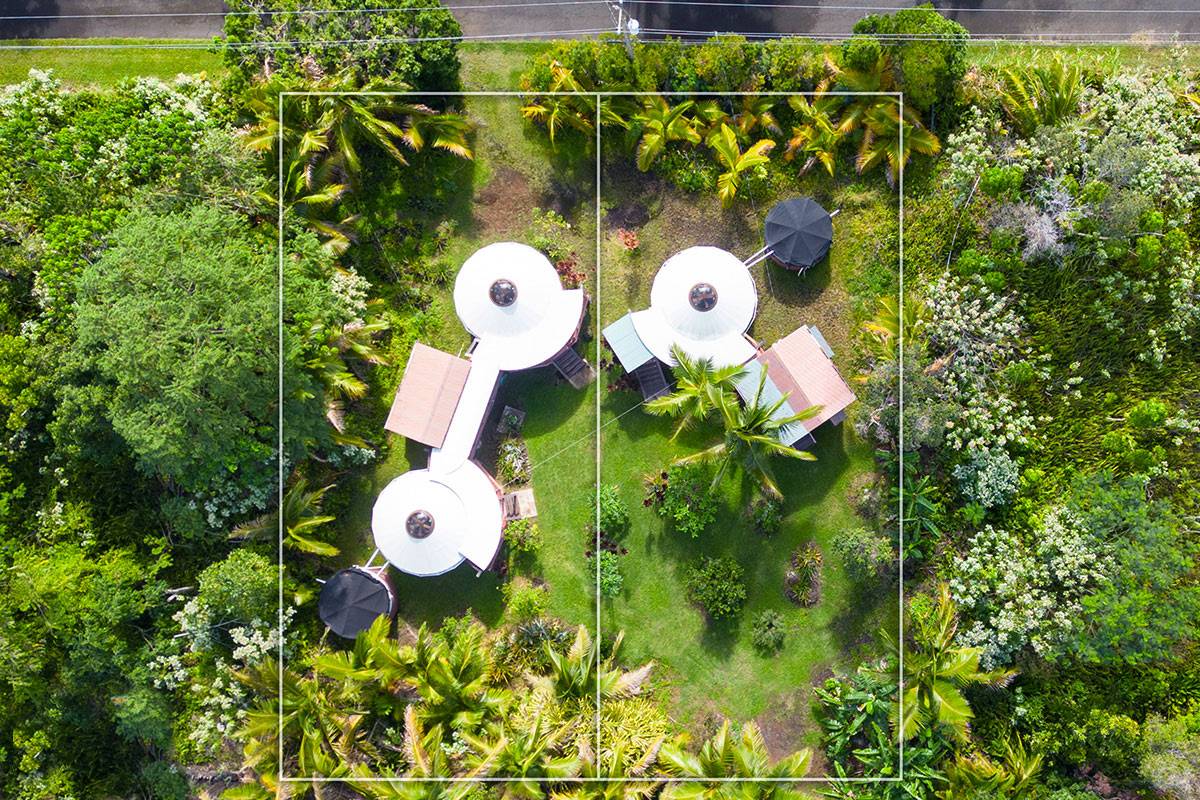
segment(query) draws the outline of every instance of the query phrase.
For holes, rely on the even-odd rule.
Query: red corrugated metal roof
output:
[[[385,424],[387,430],[433,447],[441,447],[465,385],[470,368],[468,361],[416,341]]]
[[[771,380],[789,396],[789,403],[798,412],[816,405],[822,406],[816,417],[804,421],[804,426],[811,431],[849,406],[856,398],[809,328],[805,326],[779,341],[763,354]]]

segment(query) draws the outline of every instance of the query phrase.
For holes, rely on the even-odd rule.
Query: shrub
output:
[[[1170,720],[1157,716],[1149,716],[1143,727],[1144,753],[1141,760],[1140,775],[1165,796],[1178,798],[1182,800],[1200,800],[1200,712]]]
[[[759,534],[769,537],[777,533],[782,525],[782,504],[772,498],[760,497],[753,502],[748,511],[750,520],[755,529]]]
[[[618,488],[614,485],[604,485],[600,487],[596,501],[599,505],[599,519],[600,533],[607,538],[614,539],[621,538],[629,529],[629,512],[626,504],[619,495]]]
[[[1149,398],[1138,403],[1127,413],[1127,422],[1136,429],[1148,430],[1160,427],[1165,421],[1169,414],[1169,408],[1164,402],[1156,398]]]
[[[504,529],[504,536],[509,548],[512,553],[519,554],[536,553],[541,549],[542,539],[540,528],[535,519],[531,518],[509,520]]]
[[[572,228],[563,216],[554,211],[535,208],[533,212],[533,219],[526,237],[529,245],[541,251],[553,262],[565,261],[573,256],[566,239]]]
[[[717,498],[709,489],[711,481],[706,469],[697,465],[673,465],[667,471],[667,478],[657,510],[660,516],[669,521],[675,530],[695,538],[716,518]]]
[[[594,568],[599,570],[599,590],[602,597],[613,598],[620,596],[623,589],[623,575],[620,568],[619,555],[611,550],[600,550],[598,560],[594,555],[592,559]]]
[[[853,33],[861,35],[877,35],[884,38],[884,52],[890,54],[899,70],[898,88],[905,93],[905,103],[924,111],[939,103],[951,100],[957,82],[965,75],[968,32],[961,24],[943,17],[929,5],[899,11],[890,15],[867,15],[854,24]]]
[[[887,572],[897,558],[889,538],[862,527],[836,531],[832,543],[833,550],[842,560],[849,574],[855,579],[864,581],[878,578]]]
[[[523,442],[516,438],[506,438],[499,443],[496,467],[498,481],[504,486],[527,483],[530,477],[530,464],[527,450]]]
[[[752,631],[752,643],[756,649],[765,654],[774,654],[782,648],[786,631],[783,616],[777,611],[768,609],[756,616],[753,622]]]
[[[979,188],[989,197],[1000,199],[1014,200],[1019,196],[1021,187],[1024,180],[1024,171],[1021,167],[1014,165],[986,168],[981,174]]]
[[[510,621],[520,623],[529,621],[543,616],[546,612],[548,605],[548,594],[545,588],[534,584],[527,580],[518,578],[505,583],[502,588],[505,605],[506,616]]]
[[[815,543],[810,542],[794,551],[789,560],[789,569],[785,576],[785,594],[791,601],[806,607],[813,606],[819,601],[820,591],[821,569],[823,560],[821,552]]]
[[[690,569],[686,579],[686,589],[688,600],[702,607],[711,619],[721,619],[738,615],[746,600],[747,592],[744,580],[744,569],[731,557],[714,558],[702,557],[700,561]]]
[[[964,496],[986,508],[991,508],[1006,504],[1019,487],[1019,470],[1017,465],[1004,449],[991,448],[986,450],[976,451],[968,462],[954,467],[953,474],[958,481]]]

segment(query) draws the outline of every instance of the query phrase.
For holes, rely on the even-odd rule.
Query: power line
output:
[[[174,11],[76,14],[0,15],[0,21],[104,19],[147,18],[187,18],[300,15],[323,16],[366,15],[390,13],[412,13],[441,10],[464,11],[543,6],[561,6],[607,4],[606,0],[548,0],[542,2],[492,3],[473,5],[434,5],[414,7],[380,7],[364,9],[326,9],[308,8],[289,10],[238,11]],[[975,13],[1004,14],[1131,15],[1200,15],[1200,8],[1187,9],[1171,8],[1072,8],[1068,7],[996,8],[961,6],[944,6],[934,9],[942,14]],[[836,5],[805,3],[744,3],[725,0],[630,0],[631,4],[678,6],[733,7],[744,10],[767,9],[886,12],[909,10],[914,6],[896,5],[889,6],[848,4]]]

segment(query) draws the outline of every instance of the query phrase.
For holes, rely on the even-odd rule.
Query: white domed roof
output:
[[[583,311],[583,291],[564,289],[555,268],[541,252],[522,243],[501,242],[485,246],[470,256],[458,272],[453,293],[456,311],[463,324],[493,356],[502,370],[518,370],[538,365],[555,356],[576,334]]]
[[[466,558],[481,569],[487,568],[499,547],[503,522],[503,512],[493,483],[480,467],[471,461],[467,461],[449,473],[433,473],[428,470],[418,470],[405,473],[391,481],[378,496],[372,512],[372,528],[376,545],[386,560],[404,572],[420,576],[438,575],[456,567]]]
[[[737,257],[722,249],[709,246],[697,246],[682,251],[669,258],[656,274],[651,291],[650,309],[634,313],[633,320],[638,335],[655,356],[666,363],[673,363],[670,353],[672,345],[677,345],[692,357],[712,359],[717,366],[743,363],[754,354],[754,347],[743,337],[756,315],[757,291],[749,271]]]

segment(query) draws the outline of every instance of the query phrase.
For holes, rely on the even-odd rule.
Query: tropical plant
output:
[[[558,135],[565,130],[574,130],[586,135],[594,131],[596,109],[593,98],[585,94],[585,89],[576,78],[572,70],[555,61],[550,65],[551,75],[550,93],[533,98],[520,109],[524,118],[545,127],[552,147],[556,145]]]
[[[757,800],[789,800],[803,796],[795,787],[778,779],[803,777],[808,771],[812,754],[807,750],[800,750],[772,763],[760,729],[754,722],[745,723],[736,735],[727,719],[713,737],[704,743],[698,753],[687,752],[677,741],[664,744],[659,754],[659,762],[668,775],[693,780],[668,784],[662,795],[667,800],[715,800],[736,797]],[[741,779],[741,783],[708,783],[698,779]],[[767,779],[759,784],[745,779]]]
[[[581,763],[577,756],[569,755],[565,741],[571,731],[570,723],[556,724],[548,722],[543,712],[537,711],[529,723],[521,725],[506,719],[497,734],[488,738],[470,735],[463,738],[475,750],[468,760],[474,770],[489,773],[507,779],[503,783],[505,798],[521,797],[539,800],[545,796],[544,782],[577,776],[581,768]]]
[[[1076,65],[1069,65],[1061,58],[1056,58],[1049,66],[1020,69],[1005,69],[1003,73],[1003,88],[1000,98],[1003,109],[1023,136],[1029,136],[1039,127],[1056,125],[1075,116],[1081,104],[1086,83],[1082,69]]]
[[[891,505],[898,511],[903,505],[904,545],[902,554],[904,558],[923,559],[928,553],[928,542],[941,536],[940,521],[944,513],[939,497],[939,488],[927,474],[916,478],[915,466],[910,468],[911,460],[905,463],[905,473],[899,485],[893,485],[890,494]]]
[[[709,462],[717,464],[712,484],[713,488],[718,486],[730,468],[740,469],[745,476],[755,481],[767,496],[778,498],[782,496],[770,464],[771,457],[776,456],[804,460],[816,460],[812,454],[792,447],[779,439],[780,432],[788,426],[812,417],[819,412],[820,406],[812,406],[796,414],[777,416],[787,399],[786,395],[771,403],[764,403],[761,398],[767,374],[763,370],[754,398],[744,404],[727,396],[721,398],[719,407],[724,423],[724,435],[720,442],[698,453],[680,458],[676,463]]]
[[[313,324],[308,333],[306,345],[312,354],[304,365],[321,383],[324,388],[326,418],[337,432],[339,438],[348,443],[359,443],[344,436],[345,402],[363,398],[369,387],[355,368],[356,364],[385,365],[389,362],[374,342],[376,336],[390,327],[388,320],[382,315],[379,301],[373,301],[367,304],[368,313],[365,319],[355,319],[340,325]]]
[[[241,539],[262,539],[273,540],[278,536],[282,525],[283,542],[286,547],[309,553],[326,556],[334,556],[340,552],[336,546],[312,537],[311,533],[325,524],[334,521],[337,517],[320,514],[324,495],[333,485],[326,486],[310,491],[305,477],[297,473],[284,495],[279,510],[262,515],[235,527],[230,534],[230,538]]]
[[[725,170],[717,177],[717,191],[723,207],[728,207],[732,205],[742,184],[744,173],[768,163],[769,159],[768,155],[775,145],[774,141],[767,139],[761,139],[753,143],[744,152],[740,147],[736,132],[726,124],[722,122],[720,128],[708,137],[707,144],[714,152],[718,162]]]
[[[701,140],[700,134],[694,128],[686,114],[696,103],[690,100],[672,106],[661,96],[656,95],[647,99],[642,109],[632,117],[632,130],[638,134],[637,155],[637,165],[639,170],[646,172],[671,141],[686,141],[692,144],[699,144]]]
[[[763,135],[774,136],[782,135],[782,129],[774,113],[774,109],[778,102],[778,98],[769,96],[742,95],[740,104],[733,117],[733,125],[739,134],[744,137],[748,137],[757,131],[761,131]]]
[[[742,366],[734,365],[716,368],[710,358],[693,358],[676,345],[670,350],[675,363],[672,369],[676,387],[672,393],[652,399],[644,405],[650,414],[668,416],[679,419],[671,438],[676,439],[682,432],[695,424],[703,421],[721,408],[726,400],[735,390],[736,379],[744,372]]]
[[[914,152],[923,155],[936,155],[942,148],[937,136],[922,126],[917,112],[906,106],[901,115],[901,104],[893,97],[885,97],[866,111],[862,118],[863,134],[856,161],[856,169],[860,174],[883,163],[889,185],[894,185]]]
[[[943,726],[953,738],[965,742],[973,712],[962,691],[970,686],[1003,686],[1016,674],[1010,670],[983,671],[979,662],[982,648],[957,645],[958,618],[948,585],[940,583],[932,606],[917,613],[910,603],[910,623],[903,659],[904,682],[900,701],[891,709],[891,721],[901,739],[908,740],[923,728]],[[882,635],[896,661],[900,661],[900,647],[890,632],[883,631]]]
[[[346,784],[370,800],[465,800],[479,790],[479,785],[471,779],[487,775],[493,764],[484,758],[464,772],[457,770],[448,754],[443,730],[440,725],[424,730],[414,705],[405,707],[403,751],[408,767],[404,775],[405,780],[391,780],[373,773],[367,764],[357,763],[351,769],[351,777],[346,779]],[[448,778],[458,779],[452,783]]]
[[[792,134],[787,143],[784,158],[790,162],[798,154],[805,154],[807,159],[801,169],[803,175],[819,162],[831,177],[834,173],[838,149],[846,133],[837,126],[833,115],[841,104],[840,98],[823,94],[819,94],[811,100],[802,95],[789,96],[789,103],[801,124],[792,126]]]
[[[623,640],[623,633],[619,633],[611,644],[609,656],[601,660],[599,650],[599,641],[593,643],[586,627],[581,625],[570,648],[564,654],[553,648],[546,647],[551,669],[545,681],[554,691],[555,696],[565,699],[616,699],[638,695],[655,664],[651,661],[632,671],[625,671],[616,666],[616,656]]]

